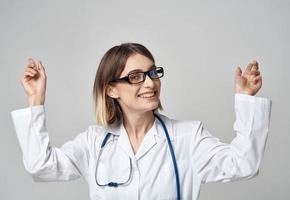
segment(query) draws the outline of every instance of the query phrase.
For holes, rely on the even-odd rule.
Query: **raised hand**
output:
[[[45,101],[46,81],[46,75],[44,67],[40,61],[37,62],[30,58],[29,57],[27,67],[25,71],[22,76],[21,80],[22,86],[23,86],[27,96],[28,100],[29,106],[39,105],[43,105]]]
[[[251,95],[253,96],[254,95],[259,91],[262,86],[262,78],[259,71],[259,65],[257,61],[253,60],[252,62],[248,64],[244,72],[243,73],[240,67],[237,67],[236,71],[235,80],[235,87],[236,93],[241,93]]]

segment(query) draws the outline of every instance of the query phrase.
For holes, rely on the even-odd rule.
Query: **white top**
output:
[[[98,169],[98,183],[105,184],[112,181],[121,182],[127,180],[130,170],[129,156],[132,160],[133,170],[129,184],[117,187],[98,187],[95,181],[95,172],[96,162],[101,143],[104,138],[106,130],[99,126],[93,125],[72,140],[67,142],[60,148],[50,146],[49,135],[46,126],[46,118],[44,106],[40,105],[12,111],[11,113],[18,139],[23,153],[23,160],[25,168],[32,176],[35,181],[66,181],[76,179],[83,176],[89,185],[90,196],[91,200],[108,199],[137,199],[141,200],[154,199],[176,199],[176,186],[174,170],[164,131],[159,121],[156,119],[153,126],[146,134],[135,156],[123,124],[117,128],[110,128],[106,131],[113,133],[103,150]],[[251,178],[257,175],[262,160],[270,122],[271,106],[271,100],[260,97],[250,96],[243,94],[235,94],[235,106],[236,120],[233,126],[236,136],[230,144],[221,143],[218,138],[213,137],[203,126],[201,121],[177,121],[160,115],[165,123],[174,147],[179,173],[182,199],[198,200],[201,183],[221,181],[225,182],[245,178]]]

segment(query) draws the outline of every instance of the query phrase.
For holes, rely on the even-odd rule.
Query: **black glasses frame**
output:
[[[159,79],[164,76],[164,71],[162,67],[156,67],[154,68],[149,70],[145,72],[134,72],[130,73],[126,76],[121,78],[114,79],[111,81],[112,83],[117,82],[124,82],[124,81],[129,83],[130,84],[138,84],[144,82],[146,78],[146,74],[147,75],[152,79]],[[131,75],[138,74],[141,73],[143,74],[143,79],[140,81],[135,83],[131,82],[129,76]],[[161,76],[156,78],[157,77],[152,77],[151,74],[152,71],[156,71],[160,73],[162,73],[162,75]]]

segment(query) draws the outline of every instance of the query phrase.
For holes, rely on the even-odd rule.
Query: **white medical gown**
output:
[[[159,121],[155,119],[154,125],[146,134],[136,154],[134,154],[125,129],[122,124],[118,127],[111,127],[106,130],[96,125],[89,126],[87,130],[79,134],[72,140],[67,142],[59,148],[50,146],[49,135],[46,126],[46,117],[44,105],[40,105],[12,111],[11,113],[17,135],[23,154],[23,160],[25,168],[32,176],[35,181],[68,181],[84,177],[89,186],[91,200],[108,199],[119,200],[130,199],[138,200],[159,199],[176,199],[176,186],[174,170],[164,131]],[[251,178],[257,175],[263,156],[269,128],[271,111],[271,100],[264,98],[235,93],[235,109],[236,119],[233,126],[236,136],[230,144],[222,143],[205,129],[201,121],[181,121],[170,119],[160,114],[168,130],[175,152],[179,173],[182,199],[198,200],[200,187],[203,183],[220,181],[225,182]],[[101,157],[97,173],[98,181],[101,185],[110,182],[122,182],[128,179],[130,172],[130,166],[129,157],[132,161],[132,175],[128,184],[116,188],[112,187],[98,187],[95,180],[96,159],[106,131],[113,133],[105,146]]]

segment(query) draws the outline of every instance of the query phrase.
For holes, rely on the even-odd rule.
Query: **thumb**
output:
[[[38,68],[41,75],[41,76],[45,77],[46,76],[45,71],[45,69],[41,61],[39,61],[38,64]]]
[[[236,70],[235,74],[236,78],[240,77],[242,75],[242,71],[240,67],[237,67]]]

